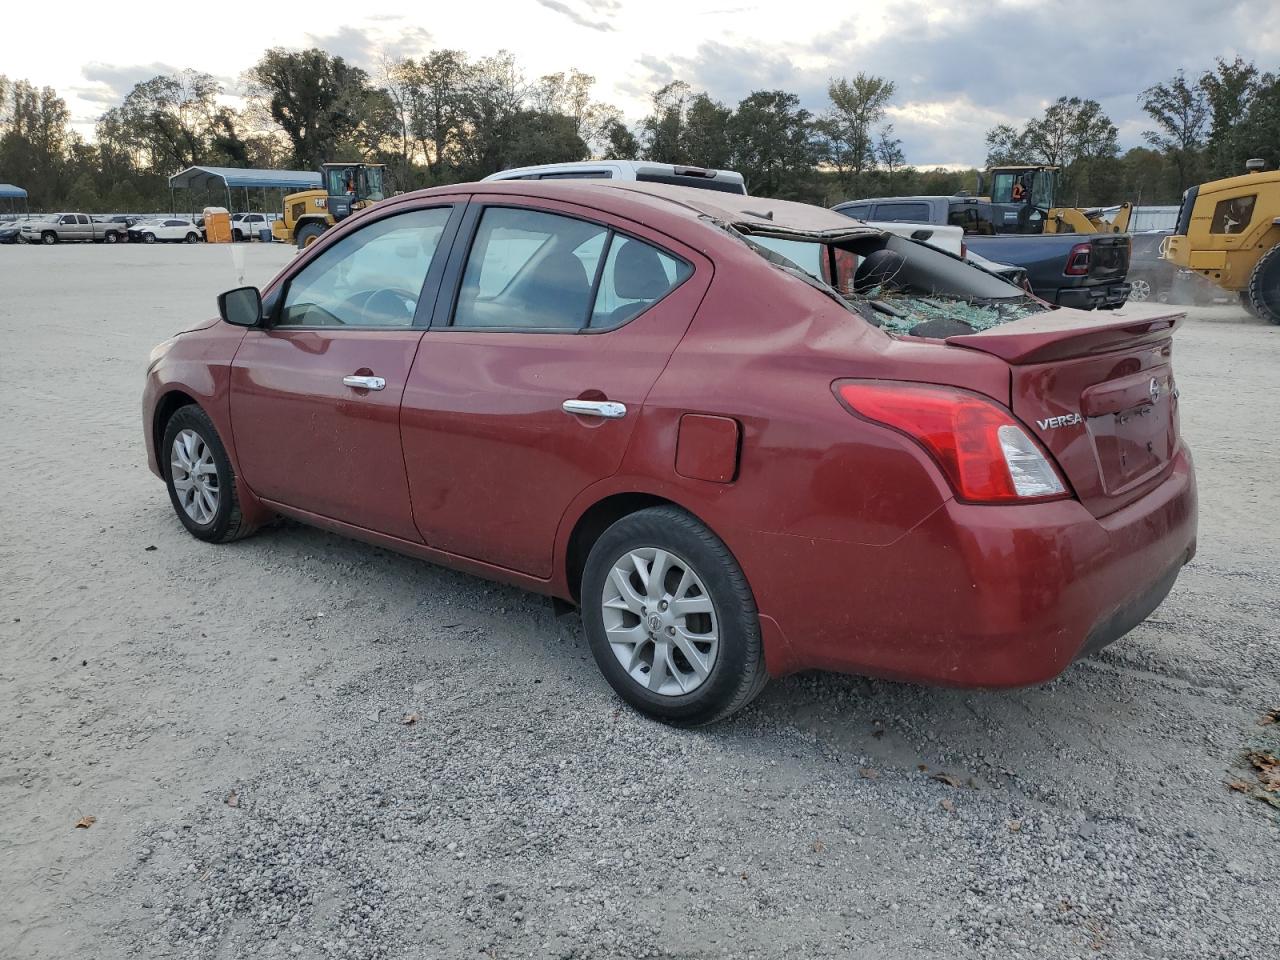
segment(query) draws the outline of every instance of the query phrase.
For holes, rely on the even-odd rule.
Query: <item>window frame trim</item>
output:
[[[620,330],[646,314],[691,279],[697,271],[697,264],[666,247],[622,229],[600,216],[531,204],[522,204],[509,199],[482,201],[473,198],[462,219],[428,325],[428,331],[454,331],[462,333],[513,333],[570,336],[600,336]],[[484,212],[491,208],[500,208],[535,211],[577,220],[598,226],[608,231],[592,285],[591,298],[583,326],[570,330],[563,327],[532,327],[520,325],[499,326],[481,325],[455,325],[453,321],[465,271]],[[648,245],[688,267],[688,273],[657,299],[621,324],[609,327],[592,327],[591,322],[605,265],[616,234]]]
[[[389,210],[382,216],[372,217],[358,228],[345,234],[285,277],[279,287],[268,295],[270,309],[264,308],[264,322],[261,329],[274,332],[303,331],[331,331],[340,330],[382,332],[427,329],[447,262],[452,256],[453,244],[468,205],[467,199],[453,199],[443,202]],[[377,223],[399,216],[443,208],[451,209],[420,291],[412,323],[408,325],[284,324],[280,322],[288,295],[294,281],[320,258],[331,247]],[[442,257],[439,252],[447,247],[447,253]]]

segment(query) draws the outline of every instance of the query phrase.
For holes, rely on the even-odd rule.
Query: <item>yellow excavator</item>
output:
[[[299,250],[309,246],[329,228],[357,211],[384,199],[384,164],[352,163],[326,163],[321,166],[322,189],[304,191],[286,196],[283,202],[283,218],[273,222],[273,237],[277,240],[296,244]]]
[[[1116,234],[1128,232],[1133,206],[1126,202],[1113,209],[1117,212],[1111,220],[1105,219],[1103,207],[1091,209],[1059,207],[1055,205],[1055,194],[1060,168],[1056,166],[1034,165],[1010,165],[990,168],[979,179],[979,194],[989,185],[990,195],[980,198],[992,203],[997,232],[1022,233],[1073,233],[1086,234],[1101,233]]]
[[[1248,312],[1273,324],[1280,324],[1280,171],[1267,171],[1264,159],[1247,160],[1245,174],[1190,187],[1184,194],[1174,234],[1162,241],[1161,257],[1208,279],[1230,292],[1235,292]]]

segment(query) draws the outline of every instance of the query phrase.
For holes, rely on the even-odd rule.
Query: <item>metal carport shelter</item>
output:
[[[23,206],[25,209],[28,196],[28,192],[24,189],[11,184],[4,183],[0,183],[0,199],[9,200],[9,213],[16,213],[16,200],[23,200]]]
[[[319,172],[195,166],[169,177],[170,193],[179,188],[193,190],[202,189],[207,191],[220,185],[226,196],[228,211],[233,209],[231,192],[233,188],[242,188],[245,192],[246,208],[248,204],[248,190],[253,189],[278,189],[284,191],[294,191],[319,188],[323,182]]]

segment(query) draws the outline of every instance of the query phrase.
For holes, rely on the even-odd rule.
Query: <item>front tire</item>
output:
[[[1145,276],[1141,275],[1129,278],[1131,288],[1128,298],[1129,302],[1145,302],[1156,298],[1156,291],[1153,283]]]
[[[676,507],[653,507],[620,519],[601,535],[589,552],[580,589],[585,633],[599,668],[617,694],[638,710],[664,722],[682,725],[711,723],[741,709],[761,691],[767,681],[756,605],[746,578],[727,546],[698,520]]]
[[[1273,324],[1280,324],[1280,244],[1276,244],[1259,259],[1251,274],[1247,290],[1248,300],[1254,315]]]
[[[306,224],[297,230],[295,238],[297,249],[301,250],[308,247],[322,236],[325,228],[319,224],[313,222]]]
[[[147,244],[152,244],[156,242],[156,236],[152,233],[147,233],[143,235],[143,242]]]
[[[117,234],[113,232],[110,232],[104,235],[104,242],[107,244],[114,244],[118,242],[118,238]]]
[[[178,518],[192,535],[207,542],[224,543],[240,539],[252,533],[255,528],[244,519],[236,491],[234,470],[212,421],[202,409],[193,404],[178,408],[166,424],[161,447],[157,454],[163,468],[170,499]]]
[[[45,245],[53,245],[59,242],[56,233],[49,231],[44,231],[41,236],[41,242]]]

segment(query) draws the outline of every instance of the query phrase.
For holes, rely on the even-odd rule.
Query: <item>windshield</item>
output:
[[[775,266],[801,278],[873,324],[891,332],[920,336],[945,337],[985,330],[1046,309],[1016,285],[928,245],[892,235],[866,236],[830,244],[815,240],[742,235],[744,240]]]

